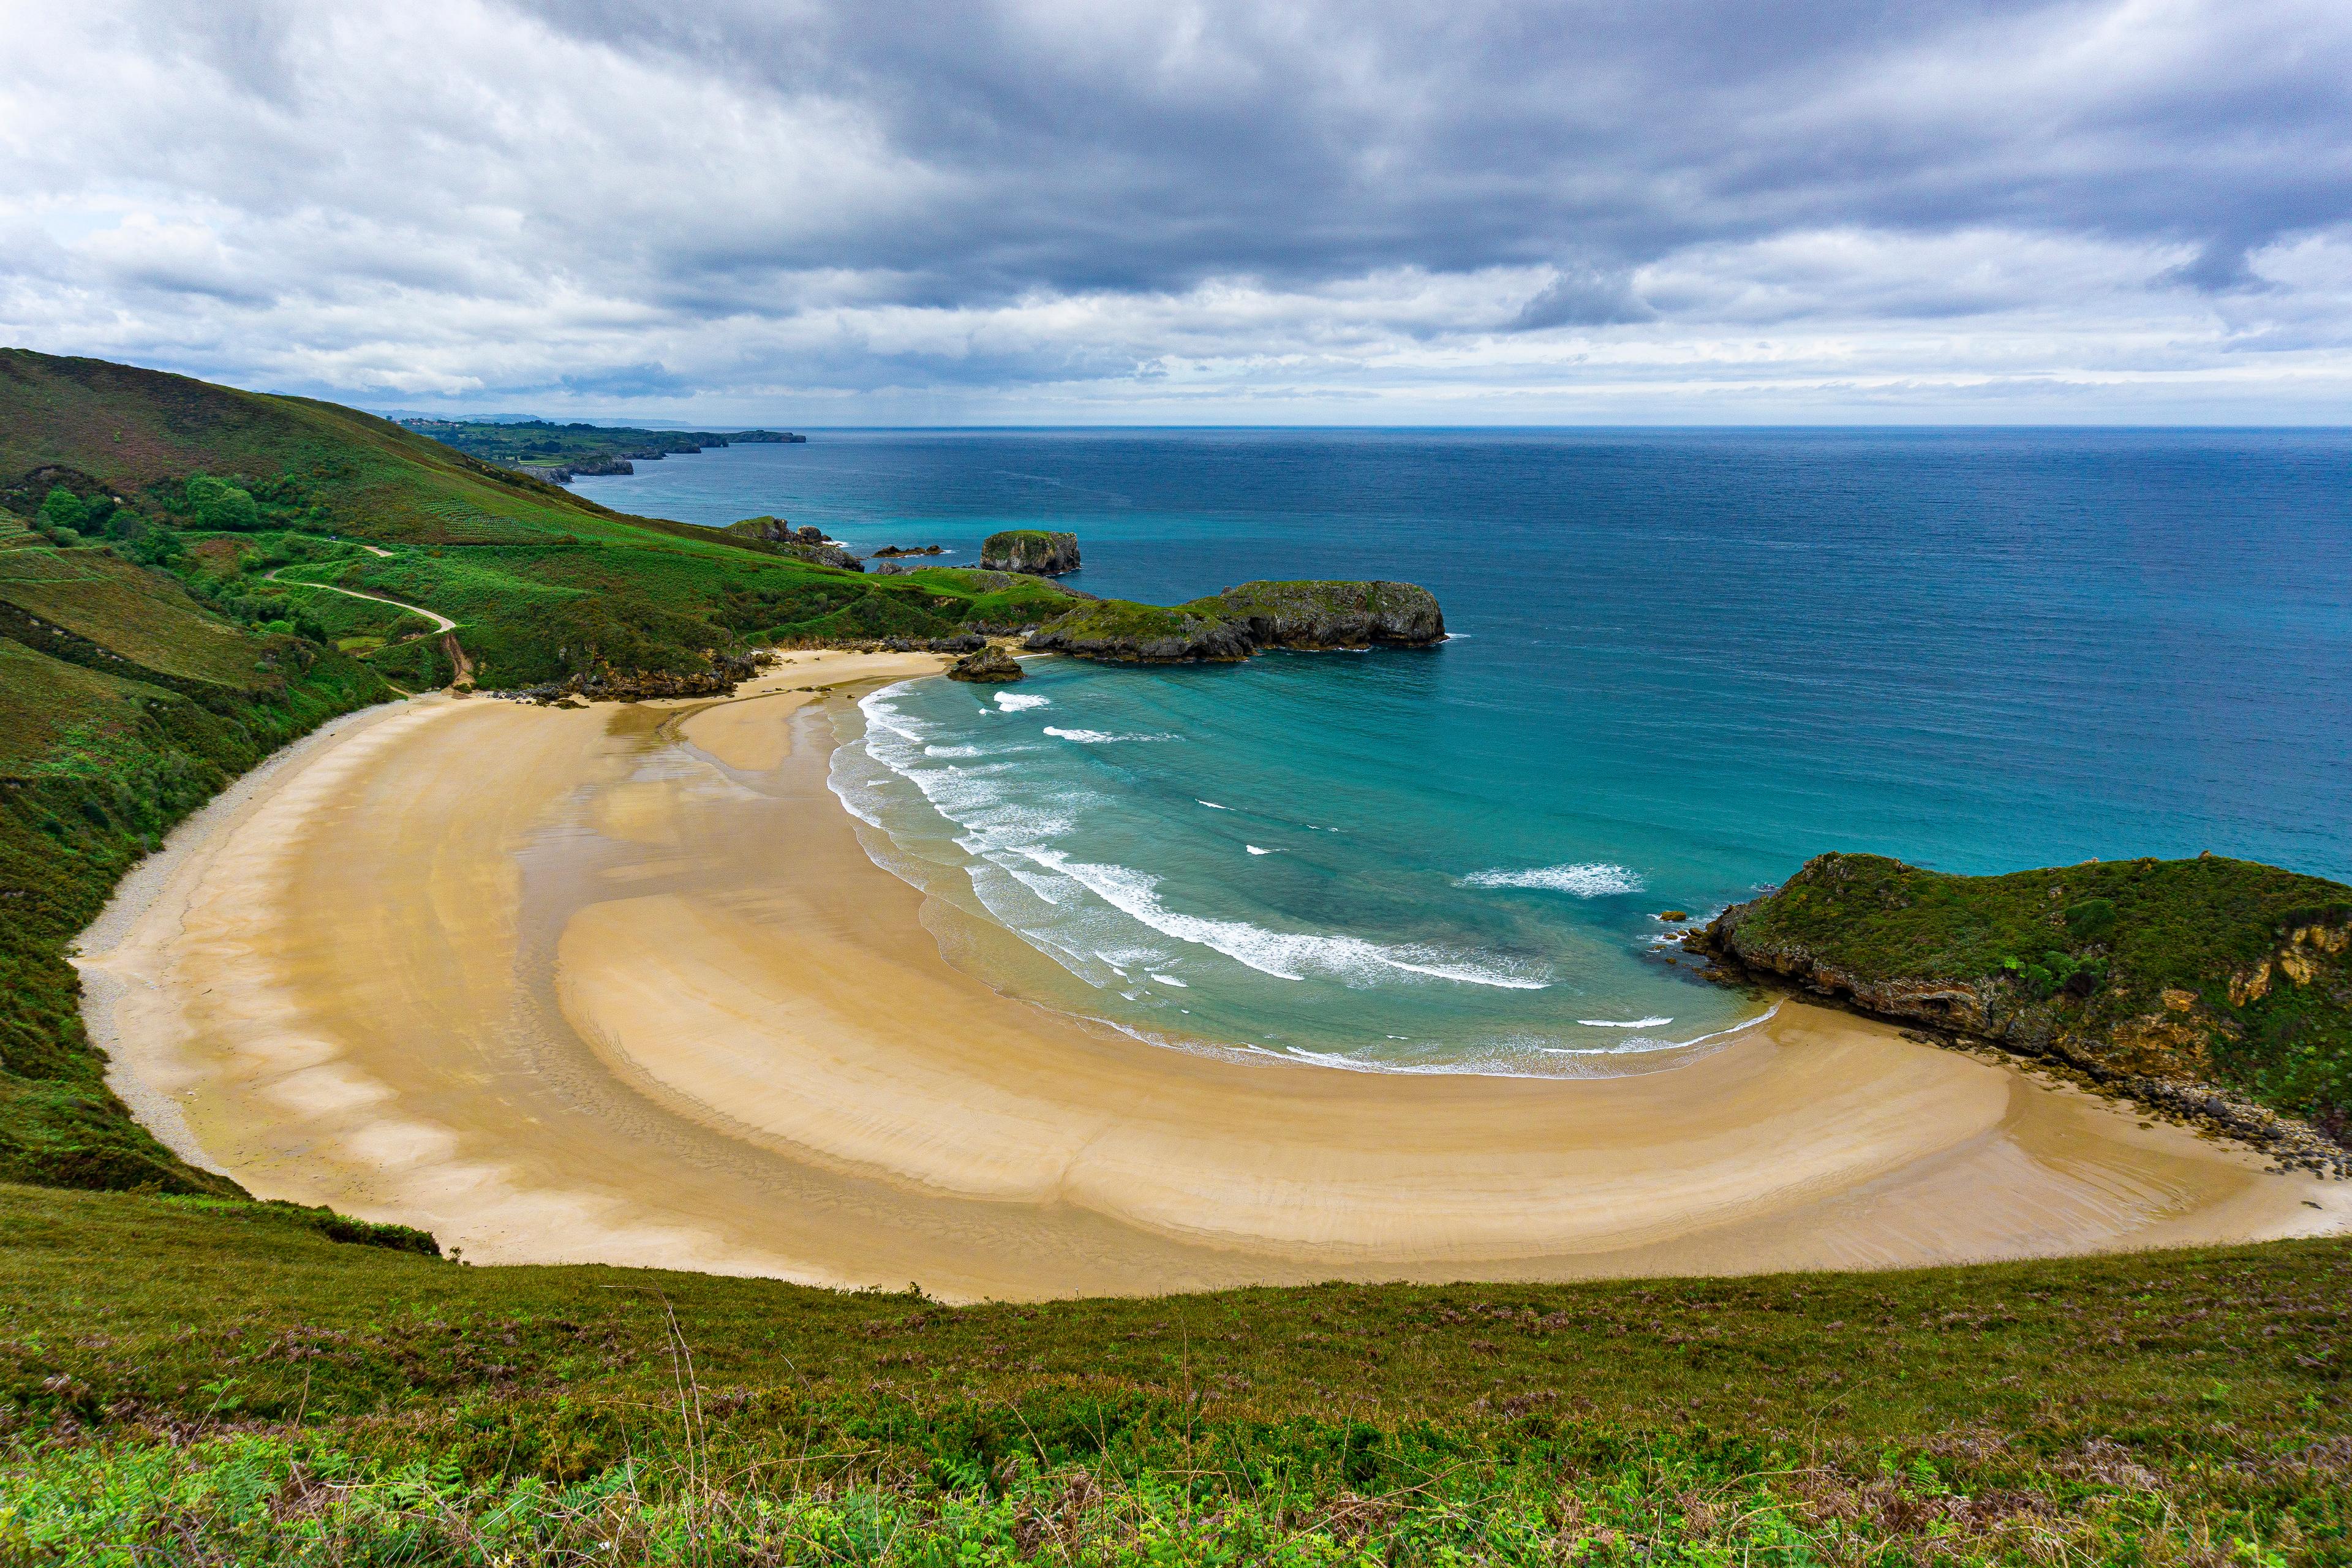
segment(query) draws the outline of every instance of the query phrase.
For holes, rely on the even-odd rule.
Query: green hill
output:
[[[667,521],[626,517],[386,421],[325,403],[254,394],[105,362],[0,351],[0,504],[33,517],[58,487],[81,499],[121,503],[107,538],[163,531],[180,546],[215,546],[213,568],[190,572],[205,593],[239,595],[253,586],[238,554],[289,535],[371,543],[387,554],[351,549],[289,574],[416,602],[460,621],[459,637],[483,686],[526,686],[606,666],[678,673],[709,668],[712,655],[760,644],[865,637],[940,637],[980,625],[1028,624],[1076,602],[1050,589],[1024,591],[1018,607],[950,574],[927,579],[874,577],[798,560],[788,546]],[[430,680],[438,672],[404,657],[377,662],[391,675]],[[218,541],[238,535],[225,573]]]

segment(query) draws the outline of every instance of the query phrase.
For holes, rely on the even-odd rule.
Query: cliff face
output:
[[[1079,569],[1080,552],[1075,533],[1030,530],[1013,530],[992,534],[982,543],[982,569],[1054,576]]]
[[[1113,600],[1086,605],[1044,626],[1029,637],[1027,647],[1122,662],[1237,661],[1265,648],[1339,649],[1378,646],[1426,647],[1445,637],[1442,613],[1433,595],[1414,584],[1389,582],[1249,583],[1219,595],[1168,608]]]
[[[1686,940],[1692,949],[1893,1019],[1916,1022],[2065,1064],[2151,1103],[2189,1110],[2263,1143],[2293,1142],[2287,1124],[2271,1125],[2272,1112],[2307,1119],[2352,1169],[2352,888],[2246,861],[2220,858],[2110,861],[1983,878],[1950,877],[1875,856],[1822,855],[1773,893],[1728,910]]]

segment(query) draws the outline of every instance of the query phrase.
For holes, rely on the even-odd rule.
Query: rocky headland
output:
[[[981,563],[982,569],[1055,577],[1078,569],[1081,563],[1077,537],[1071,532],[1034,530],[1012,530],[994,533],[983,542]]]
[[[2265,1149],[2286,1164],[2352,1176],[2352,886],[2223,857],[2106,861],[1981,878],[1949,876],[1875,856],[1829,854],[1812,858],[1787,884],[1689,932],[1685,943],[1733,974],[1787,984],[1889,1019],[1923,1026],[1947,1043],[1986,1045],[2068,1068],[2149,1107],[2196,1121]]]
[[[1027,647],[1119,662],[1161,663],[1243,660],[1266,648],[1317,650],[1432,646],[1445,638],[1443,614],[1433,595],[1417,585],[1391,581],[1254,582],[1171,608],[1109,599],[1081,606],[1035,629],[1026,639]]]
[[[782,518],[761,516],[733,522],[723,531],[727,535],[772,548],[772,552],[787,554],[811,563],[857,572],[866,570],[861,560],[844,547],[827,540],[822,530],[807,524],[796,527]]]

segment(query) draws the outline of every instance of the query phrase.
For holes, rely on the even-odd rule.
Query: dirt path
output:
[[[433,633],[446,634],[455,631],[457,622],[423,606],[390,599],[387,595],[348,589],[330,584],[298,581],[284,585],[310,587],[387,605],[411,612],[434,622]],[[267,574],[266,580],[278,583],[282,567],[274,569]],[[362,546],[376,554],[386,556],[389,552]]]

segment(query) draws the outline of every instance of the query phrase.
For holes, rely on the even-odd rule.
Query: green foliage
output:
[[[87,521],[88,510],[81,499],[67,489],[60,486],[50,489],[40,508],[39,517],[53,528],[79,531]]]
[[[185,484],[185,503],[195,527],[208,531],[243,531],[256,529],[261,523],[258,509],[253,496],[245,489],[216,477],[200,475],[191,478]]]
[[[2342,1240],[1899,1273],[1542,1285],[1328,1286],[1168,1298],[947,1307],[914,1295],[829,1292],[767,1281],[592,1268],[473,1268],[331,1242],[296,1215],[251,1204],[0,1189],[0,1405],[14,1436],[0,1481],[0,1556],[111,1551],[198,1562],[356,1561],[872,1562],[2204,1563],[2248,1546],[2286,1563],[2343,1563],[2352,1552],[2352,1405],[2338,1364],[2352,1298],[2352,1244]]]

